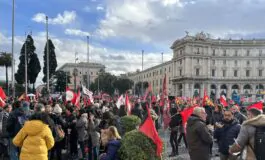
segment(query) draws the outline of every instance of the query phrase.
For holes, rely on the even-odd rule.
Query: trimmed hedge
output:
[[[122,160],[160,160],[160,157],[157,157],[156,154],[156,146],[151,139],[146,136],[137,130],[133,130],[125,134],[126,135],[122,138],[121,145],[121,146],[119,150],[119,156],[121,159]]]
[[[133,115],[129,115],[131,116],[127,116],[121,117],[120,121],[123,133],[121,134],[124,134],[133,130],[137,128],[136,127],[140,125],[141,121],[142,120],[138,117]]]

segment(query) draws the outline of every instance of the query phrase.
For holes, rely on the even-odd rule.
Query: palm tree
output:
[[[9,91],[8,88],[9,84],[8,86],[8,66],[9,68],[12,64],[12,57],[10,53],[2,52],[0,55],[0,66],[4,66],[6,70],[6,90]]]

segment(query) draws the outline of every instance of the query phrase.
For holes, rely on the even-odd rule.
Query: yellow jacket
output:
[[[52,148],[54,145],[54,139],[52,135],[52,133],[49,127],[41,121],[39,120],[30,120],[32,121],[27,121],[23,127],[18,133],[13,140],[14,145],[15,145],[22,148],[21,149],[20,160],[48,160],[48,150]]]

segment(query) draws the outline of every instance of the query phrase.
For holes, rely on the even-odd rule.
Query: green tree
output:
[[[33,92],[35,92],[35,83],[39,73],[41,70],[40,62],[39,61],[38,57],[36,53],[33,53],[30,58],[28,70],[30,84],[33,84]]]
[[[0,66],[4,66],[6,71],[6,90],[9,91],[8,86],[8,66],[9,68],[12,64],[12,57],[10,53],[3,52],[2,54],[1,52],[0,59]],[[8,91],[7,93],[9,94]]]
[[[18,84],[23,84],[25,81],[25,45],[26,43],[26,48],[27,54],[26,52],[27,58],[27,63],[26,61],[27,65],[31,57],[35,52],[36,48],[35,48],[33,39],[32,39],[31,35],[28,35],[26,41],[23,45],[20,52],[20,58],[19,56],[20,64],[19,62],[17,73],[15,75],[15,80],[16,80]],[[28,76],[29,74],[29,69],[27,74]],[[29,65],[28,68],[30,68]]]
[[[70,77],[72,76],[68,75],[67,74],[67,73],[63,71],[59,71],[61,70],[55,72],[55,77],[57,80],[56,79],[55,91],[60,92],[64,92],[66,87],[66,84],[70,83]]]
[[[52,41],[50,39],[48,40],[49,46],[49,77],[50,79],[53,74],[54,76],[57,67],[57,63],[55,51],[55,47]],[[44,65],[43,70],[44,76],[42,80],[45,84],[47,81],[47,77],[46,79],[47,73],[47,41],[44,49],[44,57],[43,55],[44,61]]]
[[[103,73],[100,73],[98,77],[97,77],[93,83],[91,83],[89,88],[94,92],[97,91],[99,85],[99,90],[103,91],[111,95],[113,95],[113,94],[115,90],[115,88],[114,84],[117,79],[117,77],[111,74],[106,72],[101,72]]]
[[[124,94],[129,88],[130,90],[133,85],[133,81],[129,79],[124,79],[121,78],[117,79],[114,83],[114,87],[118,89],[119,90],[119,94]]]

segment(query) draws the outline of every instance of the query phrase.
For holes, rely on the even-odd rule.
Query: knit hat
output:
[[[53,113],[57,114],[61,114],[62,112],[62,108],[58,105],[60,104],[56,104],[53,109]]]

